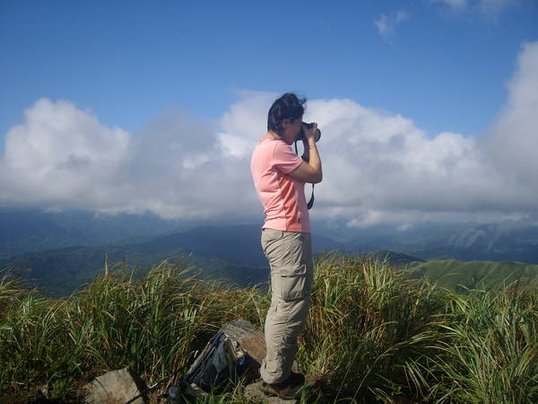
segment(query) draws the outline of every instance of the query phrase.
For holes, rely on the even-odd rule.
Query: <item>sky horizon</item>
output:
[[[154,213],[162,217],[195,220],[238,220],[243,217],[261,218],[262,212],[250,178],[249,161],[254,144],[265,134],[267,110],[274,99],[287,90],[308,97],[305,119],[318,122],[322,130],[320,145],[325,180],[316,187],[316,203],[311,217],[361,228],[384,223],[407,226],[426,221],[524,222],[538,225],[538,3],[532,0],[442,0],[339,2],[276,1],[269,3],[242,1],[193,3],[168,1],[140,2],[5,1],[0,2],[0,87],[0,206],[31,206],[47,209],[79,208],[104,213]]]

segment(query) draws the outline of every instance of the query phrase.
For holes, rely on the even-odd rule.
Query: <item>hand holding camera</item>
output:
[[[321,136],[321,131],[317,128],[317,123],[313,122],[310,123],[302,122],[302,125],[301,130],[298,135],[297,140],[302,140],[306,142],[308,138],[313,137],[316,143],[320,140]]]

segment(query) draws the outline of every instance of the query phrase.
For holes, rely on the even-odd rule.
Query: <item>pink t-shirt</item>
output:
[[[258,143],[252,155],[251,164],[251,171],[257,193],[264,207],[265,220],[263,228],[295,232],[311,232],[309,216],[304,190],[304,183],[293,179],[288,174],[297,168],[302,163],[302,159],[292,151],[291,146],[282,140],[277,140],[266,137]]]

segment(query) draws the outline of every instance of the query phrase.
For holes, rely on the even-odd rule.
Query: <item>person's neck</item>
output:
[[[274,132],[270,131],[269,131],[267,136],[272,139],[277,140],[282,140],[288,144],[292,144],[294,142],[290,142],[284,135],[280,135]]]

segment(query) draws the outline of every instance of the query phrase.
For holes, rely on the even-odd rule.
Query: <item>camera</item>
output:
[[[310,123],[302,122],[302,126],[298,136],[296,140],[304,140],[305,138],[304,128],[311,129],[314,125],[314,123]],[[321,132],[319,128],[316,128],[316,130],[314,134],[315,142],[319,141],[321,136]]]

